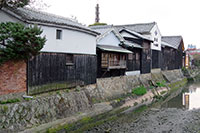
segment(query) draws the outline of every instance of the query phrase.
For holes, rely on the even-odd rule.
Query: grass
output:
[[[147,93],[147,89],[143,86],[139,86],[141,87],[134,88],[132,91],[132,93],[138,96],[141,96]]]
[[[0,104],[6,104],[13,103],[20,102],[20,99],[16,98],[17,99],[9,99],[4,101],[0,101]]]

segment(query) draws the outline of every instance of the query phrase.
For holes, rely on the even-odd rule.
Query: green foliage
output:
[[[25,7],[23,6],[27,5],[32,1],[30,0],[0,0],[0,8],[5,7],[17,7],[15,8],[20,7]]]
[[[143,86],[139,86],[141,87],[134,88],[132,91],[132,93],[136,95],[141,96],[147,93],[147,89]]]
[[[135,101],[134,106],[138,105],[138,102],[136,102]]]
[[[36,26],[32,26],[26,27],[23,25],[19,23],[16,23],[9,22],[5,23],[0,23],[0,64],[9,60],[25,60],[31,58],[31,57],[36,55],[40,53],[39,52],[43,47],[46,41],[45,37],[40,37],[42,30],[35,25]]]
[[[159,93],[162,95],[166,93],[166,92],[167,91],[163,91]]]
[[[108,25],[105,23],[96,23],[89,25],[89,27],[92,26],[96,26],[101,25],[99,26],[104,25]]]
[[[163,81],[161,82],[156,82],[156,85],[159,87],[166,87],[165,83],[167,82]]]
[[[4,101],[0,101],[0,104],[4,104],[13,103],[20,102],[20,99],[16,98],[17,99],[9,99]]]
[[[197,67],[200,67],[200,55],[198,54],[194,54],[193,57],[193,65]]]

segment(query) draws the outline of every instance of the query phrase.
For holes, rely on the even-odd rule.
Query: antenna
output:
[[[100,19],[99,14],[100,14],[99,7],[99,0],[97,0],[96,9],[96,14],[95,23],[99,23]]]

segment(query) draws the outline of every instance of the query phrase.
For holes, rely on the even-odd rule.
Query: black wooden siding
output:
[[[141,73],[143,74],[152,72],[151,71],[151,51],[150,46],[151,48],[150,42],[144,41],[142,46],[143,46],[142,52],[141,65]]]
[[[27,78],[28,82],[28,93],[31,94],[35,94],[52,90],[74,87],[80,85],[85,85],[92,84],[96,83],[96,68],[97,60],[95,55],[73,55],[69,54],[53,53],[41,53],[41,54],[32,59],[28,61],[28,74]],[[72,63],[68,63],[69,58],[69,55],[71,59],[71,55],[72,57]]]
[[[152,51],[152,69],[161,68],[161,51],[153,50]]]
[[[166,47],[162,48],[162,70],[168,70],[181,69],[182,67],[183,61],[182,63],[183,53],[182,46],[183,44],[179,46],[178,49],[170,48],[171,47]]]
[[[135,48],[129,48],[127,49],[133,52],[133,57],[130,61],[130,59],[127,60],[127,71],[137,71],[141,69],[141,49]],[[136,60],[136,53],[138,56]]]

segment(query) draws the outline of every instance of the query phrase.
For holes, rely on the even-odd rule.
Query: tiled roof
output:
[[[98,48],[105,51],[117,52],[124,53],[134,53],[130,51],[125,49],[120,46],[115,46],[101,45],[97,45]]]
[[[138,33],[149,33],[154,26],[155,26],[156,22],[153,22],[149,23],[145,23],[135,24],[119,25],[114,25],[114,28],[115,27],[119,30],[124,29],[122,28],[126,28],[130,30],[134,31]],[[106,28],[107,29],[113,26],[113,25],[106,25],[102,26],[92,26],[89,28],[96,30],[101,29],[103,32]]]
[[[85,30],[91,32],[96,33],[96,32],[85,26],[71,19],[67,18],[52,14],[44,12],[38,11],[34,10],[36,9],[24,8],[3,8],[2,10],[17,18],[27,22],[28,21],[34,23],[40,23],[53,24],[59,26],[66,26],[79,29]]]
[[[153,43],[153,40],[145,36],[134,31],[130,30],[126,28],[124,28],[119,31],[121,34],[121,30],[122,32],[123,30],[129,32],[129,33],[138,37],[145,40],[152,41]]]
[[[116,29],[112,27],[112,28],[102,31],[104,32],[96,30],[96,32],[102,33],[102,34],[98,36],[97,41],[98,42],[99,41],[111,32],[113,32],[117,38],[118,38],[121,43],[122,41],[123,43],[124,39]]]
[[[178,49],[179,46],[182,40],[182,36],[162,36],[162,42],[164,42],[168,44],[177,49]]]

